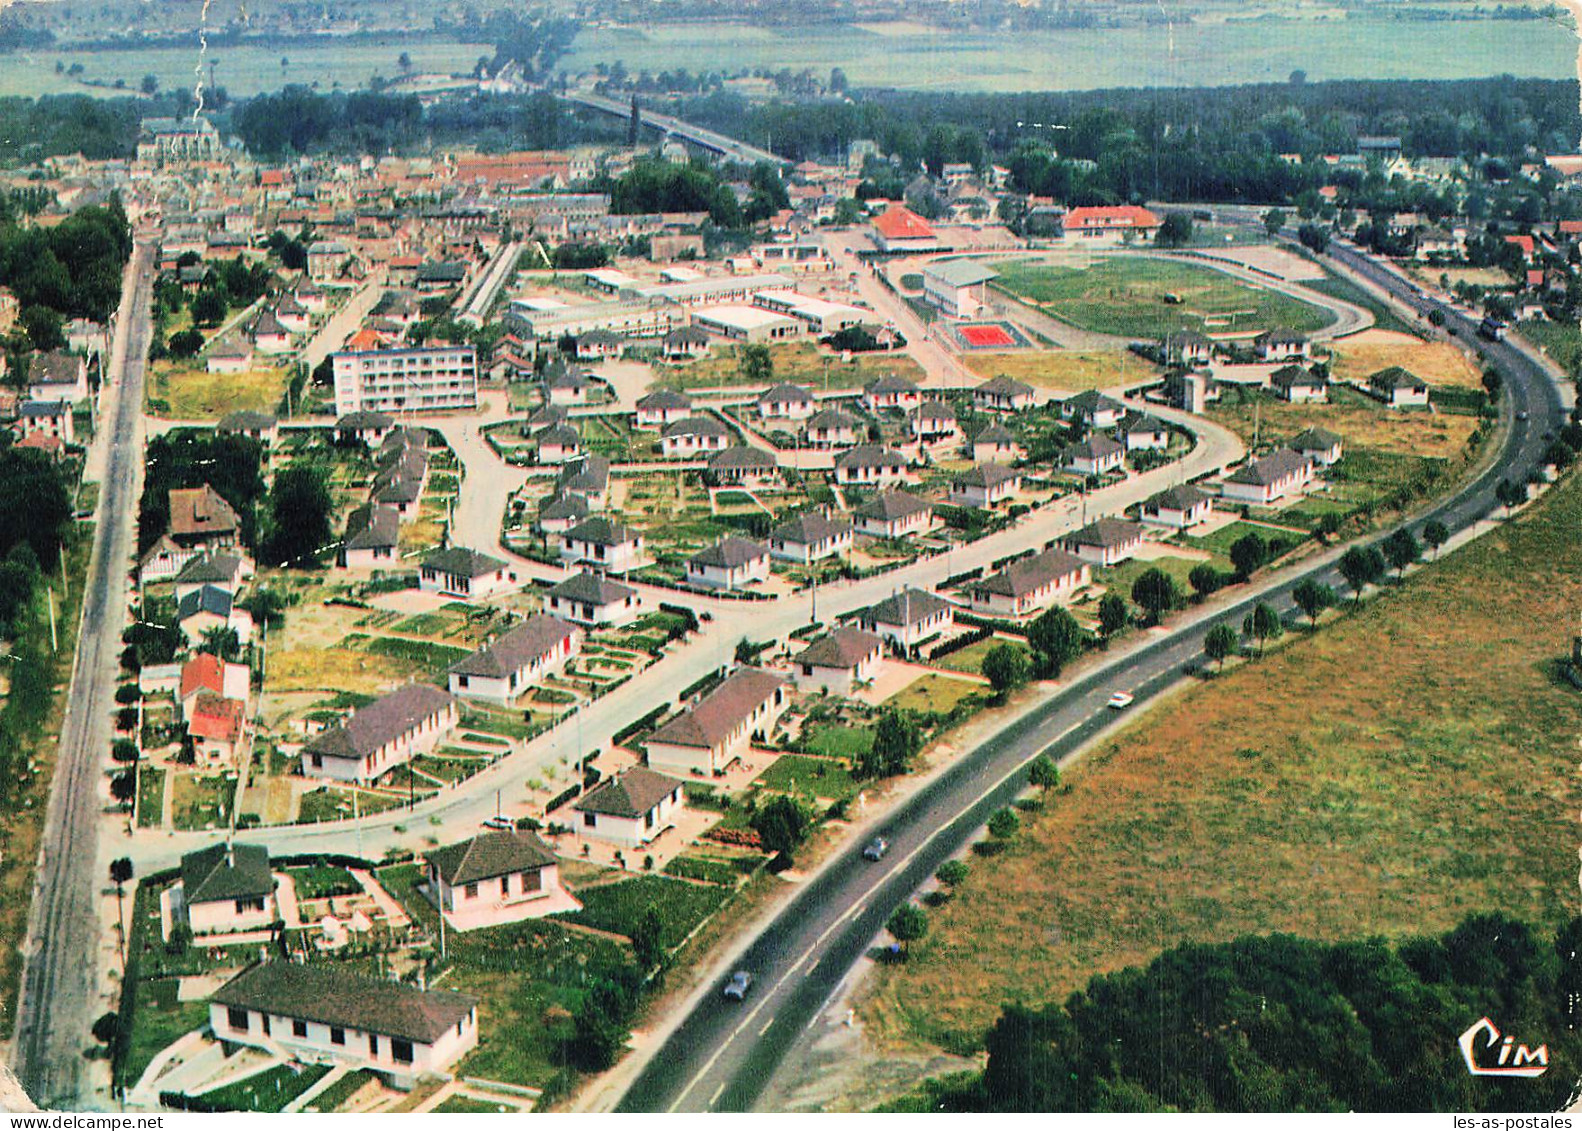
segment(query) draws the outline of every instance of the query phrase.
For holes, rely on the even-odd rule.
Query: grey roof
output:
[[[596,516],[587,519],[568,531],[565,536],[571,539],[597,545],[614,546],[620,545],[639,537],[638,533],[630,528],[601,516]]]
[[[1274,344],[1293,344],[1298,345],[1307,343],[1307,338],[1303,335],[1291,330],[1283,328],[1275,328],[1260,334],[1254,339],[1255,344],[1265,345]]]
[[[883,647],[881,637],[856,628],[841,627],[815,641],[791,659],[793,664],[804,664],[828,668],[851,669]]]
[[[973,444],[990,443],[998,445],[1016,444],[1016,436],[1000,422],[995,421],[982,428],[973,438]]]
[[[579,348],[585,345],[600,346],[617,345],[623,341],[623,336],[604,328],[594,328],[576,336],[576,342]]]
[[[527,423],[529,427],[534,429],[561,424],[569,420],[569,414],[565,407],[557,405],[544,405],[528,417]]]
[[[809,430],[817,428],[831,429],[838,428],[851,428],[856,426],[858,422],[857,418],[836,408],[825,408],[808,417],[804,424],[804,428]]]
[[[592,493],[602,492],[608,487],[610,462],[607,458],[591,454],[565,465],[557,477],[557,491],[579,493],[585,492]]]
[[[1088,390],[1064,399],[1061,403],[1062,410],[1090,416],[1102,411],[1125,411],[1125,404],[1096,390]]]
[[[581,438],[576,428],[567,423],[558,423],[544,429],[537,433],[536,439],[539,446],[558,446],[564,448],[579,448],[581,443]]]
[[[1164,509],[1185,511],[1211,498],[1209,494],[1196,487],[1189,485],[1178,485],[1166,489],[1151,496],[1142,504],[1143,511]]]
[[[929,420],[941,420],[954,422],[957,418],[955,407],[945,402],[926,400],[908,414],[908,419]]]
[[[1087,563],[1067,552],[1054,549],[1012,562],[1000,571],[971,586],[972,592],[1018,597],[1031,593],[1062,578],[1075,575],[1088,568]]]
[[[189,592],[179,601],[177,619],[183,621],[202,612],[210,613],[223,618],[228,618],[232,608],[232,596],[227,590],[206,584]]]
[[[1279,388],[1302,387],[1322,387],[1328,384],[1327,378],[1297,365],[1286,365],[1273,371],[1270,376],[1271,385]]]
[[[399,516],[394,507],[370,504],[355,508],[348,517],[344,542],[346,550],[357,550],[390,547],[396,546],[399,541]]]
[[[1310,464],[1311,460],[1290,449],[1279,449],[1260,459],[1252,461],[1228,477],[1227,482],[1260,486],[1268,486],[1296,473]]]
[[[1318,427],[1311,427],[1298,434],[1290,443],[1290,447],[1298,453],[1309,451],[1327,451],[1342,443],[1342,437],[1334,433]]]
[[[712,748],[726,737],[784,684],[784,679],[755,668],[741,668],[691,708],[657,729],[650,737],[650,741],[691,747]]]
[[[975,285],[999,277],[997,272],[979,261],[968,259],[953,259],[926,264],[923,269],[926,274],[930,274],[949,285],[958,287]]]
[[[714,472],[757,469],[772,470],[778,466],[775,456],[761,449],[739,445],[724,449],[711,457],[708,462],[708,469]]]
[[[304,746],[306,752],[335,757],[361,759],[408,731],[419,721],[443,710],[457,701],[447,693],[427,684],[408,684],[353,712],[345,722],[312,736]]]
[[[234,582],[242,564],[240,557],[229,554],[204,554],[190,559],[182,566],[175,579],[178,584]]]
[[[476,578],[498,571],[507,565],[504,561],[468,548],[454,546],[433,552],[423,558],[421,564],[423,568],[461,577]]]
[[[61,351],[51,351],[34,355],[29,364],[28,383],[32,385],[65,384],[75,384],[82,374],[82,359],[72,354]]]
[[[1140,540],[1143,534],[1143,528],[1137,524],[1129,521],[1110,518],[1102,518],[1066,536],[1063,540],[1073,545],[1088,546],[1113,547]]]
[[[582,496],[574,494],[562,494],[548,497],[541,502],[538,513],[540,520],[584,519],[590,512],[589,505]]]
[[[392,417],[382,413],[370,411],[356,411],[341,417],[336,421],[335,427],[337,431],[389,430],[396,423]]]
[[[809,513],[794,518],[773,529],[770,536],[772,540],[807,545],[851,532],[851,525],[844,520],[836,521],[821,513]]]
[[[1089,459],[1099,459],[1124,451],[1121,445],[1108,435],[1101,433],[1095,433],[1067,447],[1066,457],[1081,457]]]
[[[941,611],[954,608],[951,603],[930,592],[909,587],[868,608],[861,616],[867,622],[908,626],[930,618]]]
[[[215,1003],[428,1044],[433,1043],[469,1018],[478,1003],[472,995],[444,990],[421,990],[409,985],[352,974],[334,963],[264,962],[243,971],[211,996]]]
[[[906,460],[900,453],[879,445],[859,445],[837,455],[834,460],[834,466],[839,469],[855,467],[897,467],[903,469],[907,466]]]
[[[869,394],[898,393],[914,393],[918,392],[918,386],[907,378],[891,373],[887,373],[870,382],[863,388]]]
[[[580,633],[580,629],[551,615],[539,613],[530,616],[449,668],[451,674],[489,678],[505,678],[546,655],[567,638]]]
[[[1410,389],[1420,389],[1427,388],[1426,382],[1401,366],[1390,366],[1369,376],[1368,381],[1369,385],[1376,388],[1389,390],[1405,388]]]
[[[729,535],[693,555],[688,562],[723,568],[738,568],[752,561],[765,557],[768,553],[767,547],[760,543],[733,535]]]
[[[878,492],[874,497],[855,509],[854,513],[859,517],[887,521],[892,521],[918,512],[932,510],[932,504],[912,494],[898,490],[891,490]]]
[[[709,336],[707,332],[696,326],[688,325],[672,331],[666,334],[663,340],[666,346],[696,345],[700,344],[705,345],[709,342]]]
[[[196,903],[271,895],[274,886],[267,847],[259,845],[218,843],[184,855],[180,860],[184,903],[189,906]]]
[[[636,592],[632,589],[612,581],[601,575],[584,571],[559,583],[548,590],[548,596],[600,606],[624,601]]]
[[[468,840],[438,848],[424,853],[425,861],[434,866],[445,883],[454,886],[468,884],[528,870],[534,870],[555,864],[556,859],[552,850],[532,832],[527,830],[503,830],[480,834]]]
[[[638,410],[663,410],[690,409],[693,402],[691,397],[684,392],[666,387],[661,387],[639,398],[635,404]]]
[[[1150,432],[1155,433],[1168,433],[1168,427],[1161,421],[1156,418],[1146,414],[1137,414],[1122,422],[1119,430],[1125,434]]]
[[[616,777],[603,782],[587,793],[572,807],[578,811],[631,819],[641,818],[682,786],[682,781],[637,765]]]
[[[685,435],[718,436],[729,435],[729,431],[724,424],[714,417],[706,416],[692,416],[669,424],[663,427],[661,435],[667,437]]]
[[[1008,481],[1020,480],[1020,473],[997,463],[987,462],[976,466],[957,475],[954,480],[955,484],[961,486],[975,486],[987,489]]]
[[[57,400],[24,401],[17,409],[17,415],[21,418],[51,418],[65,415],[71,410],[66,402]]]
[[[222,417],[217,426],[217,430],[223,432],[239,432],[266,431],[276,426],[276,418],[270,414],[248,410],[239,410]]]
[[[266,335],[286,335],[290,332],[282,325],[272,311],[266,310],[255,317],[249,331],[256,337]]]
[[[982,396],[1008,397],[1029,395],[1034,391],[1031,385],[1001,374],[973,388],[972,392],[975,397]]]
[[[792,383],[781,383],[771,387],[758,396],[758,403],[762,404],[779,403],[811,403],[813,399],[812,393],[806,388]]]

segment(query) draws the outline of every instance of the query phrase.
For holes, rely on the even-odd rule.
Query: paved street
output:
[[[144,367],[148,344],[153,248],[139,244],[126,273],[100,419],[102,441],[108,449],[76,657],[47,814],[26,948],[26,963],[20,995],[13,1064],[28,1093],[43,1107],[77,1107],[86,1093],[84,1048],[92,1044],[88,1029],[100,1009],[107,982],[97,902],[106,877],[97,850],[107,795],[103,778],[110,742],[110,722],[126,608],[125,572],[134,544],[134,525],[142,473],[140,425]]]

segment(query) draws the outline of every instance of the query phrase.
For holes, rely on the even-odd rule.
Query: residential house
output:
[[[431,552],[421,562],[419,576],[419,590],[436,592],[468,600],[483,600],[516,584],[516,573],[506,562],[474,550],[455,546]]]
[[[58,439],[62,444],[75,443],[75,436],[72,405],[64,401],[26,401],[17,407],[17,427],[23,439],[36,435]]]
[[[1124,461],[1125,448],[1111,437],[1102,433],[1093,433],[1082,440],[1067,447],[1063,454],[1063,466],[1070,471],[1087,476],[1101,476],[1121,469]]]
[[[394,506],[367,504],[350,511],[339,554],[339,562],[344,568],[365,569],[394,563],[399,542],[400,514]]]
[[[269,448],[278,440],[279,428],[277,419],[271,414],[247,410],[239,410],[227,414],[218,422],[216,429],[220,434],[238,435],[256,441]]]
[[[1167,365],[1191,368],[1207,365],[1213,360],[1214,344],[1212,340],[1198,331],[1184,329],[1168,333],[1161,343],[1161,351]]]
[[[966,586],[969,608],[985,615],[999,617],[1021,617],[1036,613],[1059,601],[1068,601],[1079,591],[1091,584],[1091,566],[1088,561],[1060,549],[1051,549],[1011,562],[998,572]]]
[[[213,487],[206,484],[195,488],[173,488],[168,491],[168,535],[179,546],[211,552],[236,546],[239,540],[240,522],[234,509]]]
[[[251,641],[253,622],[250,614],[235,605],[232,593],[213,585],[204,585],[187,593],[177,604],[177,620],[186,641],[191,647],[201,643],[207,633],[217,629],[232,629],[236,634],[238,643],[245,645]]]
[[[1323,403],[1328,401],[1328,378],[1298,365],[1285,365],[1270,374],[1270,390],[1277,396],[1289,403]]]
[[[908,473],[907,461],[900,453],[879,445],[860,445],[838,454],[834,460],[835,483],[842,486],[888,487],[905,481]]]
[[[598,361],[615,359],[620,357],[625,347],[625,339],[611,330],[596,327],[576,336],[574,340],[575,347],[574,356],[578,361]]]
[[[464,841],[431,850],[423,854],[427,882],[425,895],[434,902],[452,928],[463,931],[501,925],[578,909],[582,906],[561,884],[557,858],[552,849],[529,830],[489,831]]]
[[[455,698],[425,683],[409,683],[352,712],[345,721],[314,734],[302,747],[302,772],[305,777],[367,783],[441,744],[456,728],[460,715]]]
[[[179,882],[167,890],[168,911],[166,932],[177,925],[185,925],[195,937],[267,929],[278,917],[274,879],[266,846],[237,844],[228,840],[182,855]]]
[[[714,544],[694,554],[686,563],[686,580],[693,585],[733,590],[766,580],[770,573],[770,557],[768,548],[761,543],[735,536],[726,536]]]
[[[973,405],[980,411],[993,412],[1018,412],[1031,408],[1034,403],[1034,391],[1031,385],[1005,376],[998,376],[971,389]]]
[[[1429,387],[1425,381],[1400,366],[1391,366],[1374,373],[1368,377],[1369,391],[1390,407],[1425,406],[1429,404]]]
[[[234,374],[245,373],[253,367],[253,344],[239,334],[226,334],[209,347],[203,358],[203,367],[206,372]]]
[[[1312,427],[1301,432],[1290,442],[1289,447],[1300,456],[1311,459],[1315,465],[1329,467],[1339,462],[1343,454],[1343,441],[1339,435],[1317,427]]]
[[[696,416],[677,421],[664,427],[661,432],[661,455],[665,458],[692,458],[702,454],[722,451],[730,445],[733,438],[729,429],[719,420],[711,416]]]
[[[910,209],[900,204],[891,204],[872,221],[873,237],[875,243],[881,251],[892,253],[934,251],[940,248],[939,238],[930,224]]]
[[[188,705],[185,714],[187,740],[191,745],[195,761],[201,765],[231,765],[237,763],[245,728],[245,703],[201,690]]]
[[[1143,523],[1159,525],[1178,530],[1184,530],[1207,520],[1213,513],[1212,496],[1199,488],[1189,485],[1181,485],[1166,489],[1146,499],[1140,506],[1140,518]]]
[[[581,836],[614,844],[622,848],[635,849],[654,840],[671,826],[671,821],[684,807],[682,781],[641,766],[636,766],[587,790],[572,808],[581,815],[575,826]]]
[[[567,563],[585,563],[604,571],[623,574],[642,565],[644,558],[644,542],[640,532],[604,517],[594,515],[561,534],[559,557]]]
[[[721,773],[749,750],[753,735],[767,736],[790,702],[785,680],[757,668],[743,667],[734,672],[699,701],[655,730],[645,744],[648,767],[662,772],[708,776]]]
[[[917,385],[908,379],[894,374],[885,374],[863,386],[862,402],[869,411],[879,411],[889,409],[904,411],[917,407],[922,402],[922,395]]]
[[[877,538],[899,539],[926,532],[932,525],[934,515],[933,504],[904,491],[891,489],[878,491],[873,497],[853,510],[854,525],[858,532]]]
[[[711,337],[704,329],[689,325],[671,331],[662,338],[661,350],[664,360],[672,362],[684,361],[707,355],[711,347]]]
[[[953,628],[955,605],[931,592],[909,587],[855,614],[857,622],[862,629],[888,639],[901,653],[909,653],[919,645]]]
[[[1117,427],[1114,434],[1128,452],[1143,450],[1165,451],[1169,444],[1169,429],[1159,419],[1143,414],[1132,414]]]
[[[210,997],[209,1027],[214,1036],[226,1046],[252,1046],[276,1057],[284,1054],[307,1063],[330,1062],[375,1072],[396,1088],[412,1089],[421,1077],[441,1074],[478,1044],[476,997],[447,990],[424,990],[402,983],[352,973],[339,964],[278,961],[259,962],[230,980]]]
[[[552,615],[538,613],[510,628],[449,669],[448,687],[452,695],[486,700],[509,705],[529,687],[561,668],[580,650],[583,630]]]
[[[199,549],[179,546],[166,534],[160,536],[139,561],[138,575],[141,584],[146,584],[175,577],[187,562],[201,554]]]
[[[1311,344],[1305,336],[1286,329],[1273,329],[1260,334],[1253,340],[1255,355],[1260,362],[1296,362],[1311,357]]]
[[[635,619],[642,610],[642,597],[637,591],[590,571],[583,571],[557,584],[547,591],[545,606],[549,613],[559,618],[592,627],[621,625]]]
[[[248,327],[248,337],[257,353],[269,356],[273,356],[289,352],[291,348],[291,333],[271,311],[265,310],[252,319]]]
[[[1072,208],[1064,216],[1062,224],[1064,235],[1095,243],[1116,244],[1132,241],[1149,243],[1162,225],[1162,220],[1149,209],[1133,205],[1115,206],[1088,206]]]
[[[769,536],[769,551],[773,558],[807,564],[829,557],[842,555],[851,548],[853,541],[853,529],[849,523],[832,519],[821,513],[812,513],[799,516],[773,529]]]
[[[992,421],[977,432],[970,441],[968,453],[974,462],[993,462],[1009,464],[1025,456],[1025,449],[1018,443],[1014,434],[1000,422]]]
[[[1229,501],[1266,506],[1287,495],[1300,491],[1313,477],[1313,459],[1286,448],[1278,450],[1260,459],[1252,460],[1223,480],[1222,497]]]
[[[1120,519],[1102,518],[1058,540],[1061,548],[1087,562],[1106,567],[1113,566],[1132,557],[1141,546],[1144,538],[1144,528],[1136,523]]]
[[[1113,428],[1124,419],[1128,411],[1125,404],[1096,390],[1089,390],[1064,399],[1060,405],[1061,417],[1066,420],[1079,422],[1090,428],[1105,429]]]
[[[858,684],[869,682],[877,675],[881,663],[884,642],[880,636],[861,629],[847,626],[838,628],[813,642],[791,659],[792,677],[797,688],[805,693],[822,691],[841,696],[851,695]]]
[[[543,534],[563,534],[577,526],[589,517],[591,510],[586,500],[576,494],[555,494],[546,497],[540,501],[535,526]]]
[[[183,721],[187,721],[191,709],[200,695],[208,694],[245,704],[250,697],[250,669],[247,664],[227,662],[210,653],[199,652],[180,665],[179,681],[176,689],[178,713]]]
[[[642,429],[662,428],[685,419],[691,414],[693,399],[685,393],[671,388],[660,388],[639,398],[635,405],[635,427]]]
[[[1021,473],[996,463],[982,463],[953,477],[948,490],[948,500],[952,505],[982,508],[990,508],[1015,499],[1021,491]]]
[[[595,455],[568,462],[556,476],[556,493],[580,497],[591,509],[602,509],[608,501],[610,462],[607,458]]]
[[[813,415],[815,408],[815,401],[810,391],[801,386],[789,383],[781,383],[771,387],[760,394],[756,402],[758,415],[765,420],[804,420]]]
[[[567,367],[547,376],[544,383],[546,404],[560,406],[576,406],[590,403],[596,383],[592,377],[581,370]]]
[[[773,486],[779,480],[779,469],[775,456],[759,448],[735,445],[710,457],[707,468],[707,479],[715,485],[760,488]]]
[[[357,411],[343,415],[337,420],[334,428],[335,442],[344,444],[360,443],[372,450],[376,450],[395,427],[395,418],[381,412]]]
[[[907,414],[909,433],[921,444],[934,444],[956,437],[959,433],[955,408],[947,403],[935,401],[926,401]]]
[[[536,434],[535,461],[540,465],[561,464],[581,458],[583,454],[581,435],[575,427],[569,424],[557,424],[543,429]]]
[[[826,449],[851,446],[857,442],[859,421],[850,414],[834,408],[825,408],[807,417],[802,429],[803,444],[809,448]]]
[[[27,378],[28,398],[33,401],[59,401],[72,404],[88,397],[87,364],[83,357],[61,351],[47,351],[34,354],[29,361]]]

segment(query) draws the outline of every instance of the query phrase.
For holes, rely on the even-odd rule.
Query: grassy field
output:
[[[827,757],[855,758],[871,749],[873,742],[873,732],[871,728],[836,724],[815,724],[808,727],[802,746],[811,753]]]
[[[1374,328],[1419,336],[1418,331],[1408,322],[1397,316],[1387,304],[1348,279],[1335,275],[1330,275],[1320,279],[1304,279],[1300,282],[1303,287],[1327,296],[1345,301],[1369,311],[1374,316]]]
[[[159,827],[163,818],[163,801],[166,773],[164,769],[144,763],[138,766],[137,822],[138,828]]]
[[[858,787],[845,763],[829,757],[812,757],[796,754],[786,754],[780,756],[757,780],[764,788],[781,792],[810,796],[825,801],[833,801],[852,796],[858,791]]]
[[[973,675],[980,675],[983,660],[992,649],[1003,644],[1008,644],[1025,652],[1029,651],[1022,642],[996,636],[991,636],[943,656],[932,662],[934,666]]]
[[[1575,738],[1582,725],[1582,695],[1558,676],[1582,587],[1573,534],[1582,518],[1582,484],[1573,479],[1534,511],[1438,563],[1383,598],[1262,660],[1192,689],[1102,744],[1065,775],[1070,791],[1024,819],[1024,832],[1001,857],[975,864],[973,878],[933,918],[932,929],[905,967],[882,968],[865,1010],[880,1039],[973,1048],[1004,1000],[1057,1001],[1098,973],[1147,962],[1167,946],[1280,930],[1325,939],[1404,936],[1445,930],[1472,912],[1501,910],[1548,930],[1577,912]]]
[[[453,1094],[431,1110],[437,1113],[483,1114],[506,1114],[520,1111],[520,1108],[499,1102],[479,1099],[468,1095]]]
[[[1142,382],[1157,377],[1159,370],[1140,357],[1125,351],[1091,352],[1075,352],[1053,350],[1009,353],[964,353],[961,358],[973,372],[986,379],[1005,376],[1039,387],[1071,392]]]
[[[298,900],[320,899],[333,896],[354,894],[362,890],[356,879],[347,869],[332,865],[318,864],[288,870],[287,874],[292,878]]]
[[[581,889],[574,893],[584,905],[582,910],[556,916],[567,921],[629,937],[650,906],[659,909],[663,926],[662,939],[665,946],[676,946],[704,919],[718,909],[727,897],[727,892],[718,886],[698,884],[656,875],[638,875],[630,879]]]
[[[1582,331],[1576,323],[1544,320],[1523,322],[1519,327],[1521,335],[1544,350],[1565,372],[1574,376],[1582,371]]]
[[[1001,274],[996,286],[1075,326],[1097,332],[1152,340],[1175,328],[1204,329],[1206,317],[1228,320],[1218,328],[1245,331],[1282,327],[1302,332],[1319,329],[1331,321],[1327,311],[1281,294],[1245,284],[1219,271],[1194,264],[1140,257],[1114,257],[1096,261],[1086,269],[1019,259],[994,264]],[[1167,295],[1178,296],[1179,302],[1167,302]]]
[[[1346,451],[1359,447],[1437,458],[1452,458],[1463,452],[1477,421],[1468,415],[1389,410],[1371,399],[1350,390],[1335,389],[1330,403],[1291,405],[1267,396],[1211,409],[1211,417],[1251,443],[1255,437],[1263,446],[1291,438],[1308,427],[1321,427],[1342,436]]]
[[[273,652],[269,655],[268,690],[274,694],[299,691],[325,691],[344,690],[373,693],[393,682],[419,673],[421,665],[393,657],[339,648],[309,648],[305,647]]]
[[[223,826],[229,816],[229,806],[234,795],[235,781],[222,776],[200,776],[183,772],[177,775],[172,786],[172,826],[178,830],[193,830]]]
[[[1481,389],[1481,373],[1456,346],[1445,342],[1406,344],[1350,344],[1341,341],[1334,348],[1335,357],[1331,367],[1331,376],[1338,380],[1363,380],[1375,372],[1393,366],[1404,367],[1433,386],[1449,386],[1474,389]]]
[[[260,368],[237,374],[210,374],[200,362],[192,364],[161,363],[153,369],[148,388],[148,400],[164,402],[166,406],[162,414],[179,420],[216,419],[231,411],[250,410],[272,413],[278,408],[286,388],[286,370],[277,368]]]
[[[858,354],[850,363],[844,363],[808,341],[770,346],[774,367],[773,380],[803,383],[817,392],[825,388],[826,378],[829,389],[857,388],[882,375],[892,373],[917,382],[923,381],[925,376],[920,366],[907,356],[891,353]],[[746,384],[739,367],[736,347],[719,348],[710,356],[679,366],[656,366],[657,383],[679,388],[724,387]]]
[[[886,700],[886,705],[898,709],[906,709],[922,712],[948,713],[961,702],[976,694],[987,695],[987,689],[980,683],[932,672]]]

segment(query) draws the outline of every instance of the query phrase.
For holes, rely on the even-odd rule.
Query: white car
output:
[[[502,816],[494,816],[482,821],[482,827],[497,831],[513,831],[517,826],[513,819]]]
[[[1122,691],[1117,691],[1110,696],[1107,704],[1110,709],[1123,709],[1131,705],[1134,701],[1134,696],[1128,692]]]

